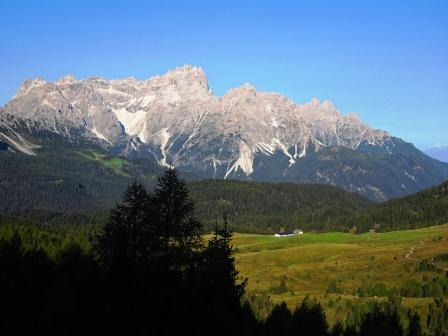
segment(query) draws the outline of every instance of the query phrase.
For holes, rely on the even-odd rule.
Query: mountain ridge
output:
[[[36,133],[54,134],[69,141],[80,141],[100,146],[109,153],[130,158],[150,158],[163,167],[175,166],[184,171],[206,178],[265,180],[332,184],[360,193],[373,199],[382,200],[414,192],[441,182],[448,177],[448,165],[439,164],[426,157],[412,145],[384,131],[371,128],[354,113],[342,114],[331,102],[314,99],[304,104],[298,104],[287,97],[275,92],[258,92],[250,83],[231,89],[223,96],[213,96],[204,71],[198,67],[187,65],[169,71],[164,75],[142,80],[131,78],[108,80],[98,77],[79,80],[69,75],[52,83],[40,78],[27,80],[15,96],[0,111],[0,142],[9,150],[20,151],[28,155],[37,155],[42,137]],[[322,168],[333,148],[346,148],[344,164],[335,169],[327,166]],[[391,190],[385,190],[384,183],[375,176],[400,175]],[[405,159],[399,158],[394,155],[405,155]],[[378,163],[374,168],[369,161]],[[363,174],[354,174],[354,170]]]
[[[427,149],[423,152],[429,156],[440,161],[444,162],[448,162],[448,145],[437,145],[437,146]]]

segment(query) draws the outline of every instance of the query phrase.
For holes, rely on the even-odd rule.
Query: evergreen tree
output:
[[[96,250],[100,260],[109,267],[131,265],[141,261],[149,257],[149,253],[148,249],[149,245],[150,231],[147,224],[152,214],[147,212],[150,208],[149,197],[145,189],[141,184],[133,183],[124,194],[122,199],[122,203],[118,204],[111,212],[109,219],[100,233],[97,238]]]
[[[292,315],[285,302],[283,302],[279,305],[276,305],[266,320],[265,325],[265,336],[286,336],[291,334],[291,323]]]
[[[420,317],[417,312],[413,313],[409,309],[408,314],[409,323],[408,332],[408,336],[421,336],[422,334],[422,330],[420,321]]]
[[[203,258],[202,267],[198,275],[201,277],[198,281],[199,285],[199,290],[202,294],[206,293],[207,297],[204,304],[207,309],[208,322],[213,325],[221,325],[219,334],[227,335],[237,330],[244,334],[243,329],[247,327],[245,321],[253,325],[251,321],[255,318],[253,312],[248,304],[244,305],[242,310],[241,304],[247,280],[238,283],[238,276],[239,272],[236,269],[233,255],[233,249],[231,245],[232,233],[227,230],[227,224],[224,218],[224,228],[220,229],[216,228],[214,234],[202,254]]]
[[[360,336],[374,336],[378,335],[403,336],[403,329],[401,325],[398,310],[396,304],[389,301],[383,304],[379,303],[375,304],[370,312],[368,312],[364,318],[360,327]]]
[[[305,335],[325,336],[327,335],[328,323],[327,325],[325,314],[320,304],[312,301],[307,297],[306,297],[293,313],[292,320],[292,329],[294,333]]]
[[[201,236],[202,230],[201,223],[194,217],[194,205],[190,200],[188,191],[185,182],[179,178],[176,171],[170,168],[158,179],[158,183],[155,190],[155,195],[153,202],[157,224],[156,232],[160,239],[162,250],[161,252],[164,260],[164,266],[166,270],[185,270],[186,266],[192,266],[197,252],[201,250],[203,244]]]
[[[213,288],[212,290],[229,299],[230,298],[236,303],[240,302],[244,292],[247,283],[247,279],[238,284],[238,276],[239,272],[236,270],[234,257],[232,256],[233,252],[233,247],[231,246],[231,242],[233,235],[231,231],[227,230],[227,225],[225,217],[224,219],[224,227],[222,230],[217,228],[213,236],[209,241],[206,249],[204,252],[206,267],[205,272],[209,277],[209,285]]]
[[[434,303],[429,305],[429,313],[427,319],[427,326],[428,330],[432,332],[432,334],[437,335],[445,335],[446,330],[448,330],[448,303],[444,302],[444,299],[440,298],[435,298]]]
[[[358,332],[357,332],[355,327],[353,326],[348,326],[345,330],[343,334],[345,336],[359,336]]]
[[[344,334],[344,328],[341,322],[339,321],[338,320],[331,330],[330,335],[331,336],[343,336]]]

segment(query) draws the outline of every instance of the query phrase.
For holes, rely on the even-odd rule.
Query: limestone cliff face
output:
[[[67,137],[80,136],[93,142],[98,142],[108,148],[120,147],[128,155],[154,155],[161,165],[185,166],[205,173],[209,176],[227,178],[235,176],[250,176],[254,170],[255,157],[274,158],[283,157],[286,161],[285,169],[292,168],[299,159],[324,148],[339,146],[354,149],[366,145],[379,147],[386,151],[392,151],[394,139],[385,131],[371,129],[354,114],[343,115],[328,101],[321,102],[315,99],[305,104],[298,104],[286,97],[276,93],[259,92],[249,84],[230,90],[222,97],[214,96],[208,86],[207,78],[202,68],[186,65],[170,71],[163,75],[141,81],[131,78],[116,80],[107,80],[100,78],[92,78],[81,80],[68,76],[52,83],[39,78],[26,81],[12,100],[6,104],[0,114],[4,120],[9,116],[29,122],[38,123],[44,129]]]

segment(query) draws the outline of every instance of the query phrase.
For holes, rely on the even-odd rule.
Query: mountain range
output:
[[[42,176],[51,174],[51,182],[58,177],[52,170],[61,172],[60,165],[79,169],[78,177],[85,173],[83,163],[90,154],[104,170],[114,157],[123,164],[119,170],[107,171],[112,174],[109,182],[104,175],[97,178],[98,183],[108,185],[118,178],[125,180],[139,178],[150,180],[163,167],[174,166],[187,177],[194,179],[206,178],[327,184],[340,187],[378,201],[410,194],[448,180],[448,164],[429,157],[411,144],[384,131],[371,128],[354,113],[343,114],[329,101],[312,100],[302,105],[278,93],[260,92],[248,83],[230,90],[223,96],[217,96],[210,90],[205,72],[199,67],[186,65],[146,80],[133,79],[109,80],[98,77],[83,79],[67,76],[52,83],[40,78],[25,81],[17,93],[0,111],[0,153],[3,164],[0,168],[5,172],[7,166],[15,168],[1,175],[0,188],[11,183],[11,179],[23,174],[22,167],[29,167],[28,175],[46,181]],[[68,179],[61,178],[60,183],[65,189]],[[82,184],[91,188],[95,182]],[[29,162],[21,167],[18,161]],[[74,174],[70,183],[76,185]],[[32,167],[45,167],[39,171]],[[90,192],[100,196],[100,191]]]
[[[448,162],[448,145],[437,145],[437,146],[427,149],[423,152],[429,156],[443,162]]]

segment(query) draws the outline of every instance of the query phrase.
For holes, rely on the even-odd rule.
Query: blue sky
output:
[[[230,88],[249,82],[261,90],[281,92],[302,104],[314,97],[331,100],[343,113],[358,112],[362,119],[375,128],[382,128],[421,147],[448,142],[448,1],[423,0],[391,1],[350,1],[338,0],[280,1],[100,1],[90,0],[40,1],[1,0],[0,5],[0,105],[6,103],[15,93],[25,78],[40,76],[52,81],[70,73],[80,78],[99,75],[108,78],[134,77],[144,79],[183,64],[199,65],[207,72],[210,87],[216,94],[222,95]]]

